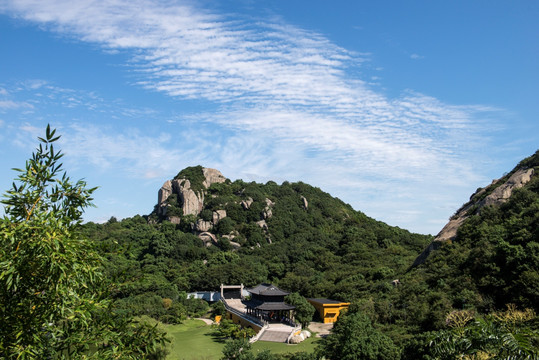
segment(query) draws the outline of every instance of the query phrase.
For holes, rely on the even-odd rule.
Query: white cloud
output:
[[[25,102],[19,102],[11,100],[0,100],[0,110],[5,109],[3,110],[9,109],[28,108],[32,108],[34,107],[30,104]]]
[[[101,171],[109,171],[113,169],[119,173],[127,174],[140,178],[163,178],[178,169],[176,164],[181,164],[182,155],[181,151],[175,151],[166,146],[170,139],[169,135],[163,134],[156,136],[147,136],[134,129],[120,134],[115,129],[85,124],[73,124],[65,131],[61,145],[68,157],[76,160],[78,165],[89,164]]]
[[[137,73],[137,85],[182,100],[207,100],[220,107],[218,112],[200,115],[193,119],[231,131],[230,138],[221,137],[211,142],[201,136],[196,137],[201,143],[193,143],[188,159],[212,162],[236,174],[271,176],[270,171],[293,177],[310,176],[316,185],[329,184],[328,168],[332,176],[338,176],[341,184],[374,188],[396,196],[393,186],[405,187],[413,196],[425,191],[425,177],[456,190],[477,179],[470,154],[482,128],[479,114],[496,110],[480,106],[454,106],[410,90],[394,100],[374,90],[364,81],[351,75],[370,55],[353,53],[332,43],[322,35],[276,21],[253,22],[237,16],[217,14],[192,7],[192,2],[143,0],[75,1],[16,0],[0,4],[0,11],[46,26],[60,33],[82,41],[98,44],[107,52],[123,51],[132,55],[130,66]],[[71,127],[65,143],[66,151],[102,168],[119,167],[143,177],[159,177],[178,170],[185,161],[185,154],[171,148],[173,141],[166,137],[157,138],[135,131],[126,134],[108,133],[101,128],[78,125]],[[34,90],[45,90],[61,99],[64,107],[108,108],[106,102],[96,97],[52,90],[49,84],[37,81],[29,85]],[[404,207],[397,216],[407,220],[417,215],[413,212],[404,212]],[[210,155],[205,145],[221,151]],[[422,55],[412,54],[411,59],[421,59]]]
[[[39,128],[29,123],[24,123],[15,128],[15,133],[12,138],[13,143],[20,149],[30,149],[34,148],[35,144],[35,140],[38,136],[42,136],[42,129]]]

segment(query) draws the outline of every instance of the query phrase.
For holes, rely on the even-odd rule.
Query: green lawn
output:
[[[166,325],[162,324],[161,327],[168,333],[171,343],[169,346],[169,354],[166,360],[218,360],[222,355],[222,350],[225,344],[215,340],[210,334],[212,330],[210,325],[205,324],[203,321],[190,319],[178,325]],[[255,342],[252,346],[252,350],[254,354],[267,349],[275,353],[283,353],[304,351],[308,352],[312,352],[318,339],[314,338],[310,338],[299,344],[295,345],[288,345],[283,343],[263,342],[264,341]]]
[[[312,337],[307,339],[299,344],[290,345],[285,343],[279,343],[262,341],[258,341],[252,344],[252,350],[255,355],[264,350],[269,350],[273,353],[291,353],[303,351],[308,352],[313,352],[317,342],[321,339]]]
[[[200,320],[190,320],[183,321],[183,323],[178,325],[163,325],[169,336],[172,341],[169,348],[169,355],[166,360],[218,360],[222,355],[222,350],[225,343],[220,343],[214,340],[210,334],[211,330],[211,326],[206,324]]]

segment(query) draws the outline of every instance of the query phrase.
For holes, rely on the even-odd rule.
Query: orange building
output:
[[[315,307],[322,319],[323,323],[332,323],[336,322],[339,315],[342,310],[348,309],[350,303],[342,302],[334,300],[327,299],[321,298],[313,299],[315,298],[310,298],[306,299]]]

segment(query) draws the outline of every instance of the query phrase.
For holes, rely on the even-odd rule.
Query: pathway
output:
[[[330,334],[331,330],[332,329],[334,324],[332,323],[325,324],[320,322],[311,322],[308,327],[308,328],[312,333],[316,333],[316,337],[324,337]]]

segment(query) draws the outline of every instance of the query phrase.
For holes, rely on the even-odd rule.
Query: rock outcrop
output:
[[[212,244],[217,245],[218,243],[218,241],[215,235],[209,232],[203,232],[198,235],[198,236],[203,242],[206,247],[208,247],[212,245]]]
[[[221,220],[227,216],[226,210],[215,210],[217,211],[213,211],[212,218],[212,222],[214,226],[218,224],[220,220]]]
[[[192,189],[190,179],[174,179],[172,180],[167,180],[160,189],[158,193],[158,201],[156,211],[158,216],[163,217],[167,216],[168,209],[171,204],[169,204],[168,200],[171,195],[176,194],[178,203],[177,205],[181,210],[183,215],[198,215],[202,211],[204,204],[204,191],[197,191]],[[226,181],[226,179],[218,170],[206,168],[201,169],[205,178],[202,184],[207,190],[213,183],[222,183]]]
[[[203,186],[207,189],[214,183],[223,183],[226,181],[226,177],[223,176],[221,172],[215,169],[207,168],[203,168],[203,172],[205,179],[203,182]]]
[[[249,210],[253,202],[253,200],[250,196],[248,199],[240,201],[242,202],[240,203],[244,210]]]
[[[310,337],[311,337],[311,333],[307,330],[304,330],[299,333],[299,334],[292,337],[291,336],[290,343],[293,344],[297,344],[305,340]]]
[[[160,205],[165,203],[165,202],[172,193],[172,182],[168,179],[159,190],[158,193],[158,214],[163,216],[166,215],[166,205],[162,208],[161,209]]]
[[[173,191],[179,194],[179,201],[184,215],[198,215],[202,211],[204,204],[204,193],[200,191],[195,192],[195,191],[191,189],[191,185],[189,180],[174,180],[172,183],[173,187]]]
[[[200,232],[207,232],[211,229],[213,225],[212,222],[208,221],[204,221],[203,219],[198,219],[195,225],[195,231]]]
[[[433,250],[437,250],[444,242],[455,239],[459,228],[469,216],[480,213],[485,206],[498,206],[509,199],[514,190],[522,187],[529,182],[534,174],[534,168],[522,168],[517,170],[505,181],[501,179],[495,180],[488,186],[479,190],[471,196],[470,201],[462,206],[450,219],[450,221],[445,225],[432,242],[416,259],[412,265],[415,266],[422,264],[427,258]]]
[[[201,168],[204,179],[200,184],[200,178],[196,180],[198,185],[193,186],[191,180],[186,178],[176,178],[171,180],[167,180],[159,190],[158,195],[158,202],[156,208],[156,214],[162,219],[168,220],[176,224],[180,224],[181,216],[191,215],[198,216],[204,208],[204,199],[206,191],[213,183],[224,183],[227,179],[217,169]],[[216,236],[210,232],[221,220],[227,216],[226,210],[214,210],[210,221],[198,218],[191,226],[192,231],[202,240],[205,246],[218,245],[218,240]]]
[[[523,187],[525,184],[529,182],[534,174],[534,168],[528,169],[520,169],[515,172],[506,182],[494,189],[494,191],[479,202],[478,206],[481,208],[485,206],[492,205],[498,205],[506,201],[512,194],[513,190]]]
[[[303,196],[301,196],[302,204],[304,209],[307,210],[308,210],[308,204],[309,206],[307,199]]]
[[[266,198],[265,200],[266,204],[262,215],[264,220],[268,220],[269,219],[273,216],[272,209],[272,208],[275,204],[270,199]]]
[[[257,225],[265,231],[269,230],[268,229],[268,226],[265,220],[261,220],[255,223],[257,224]]]

